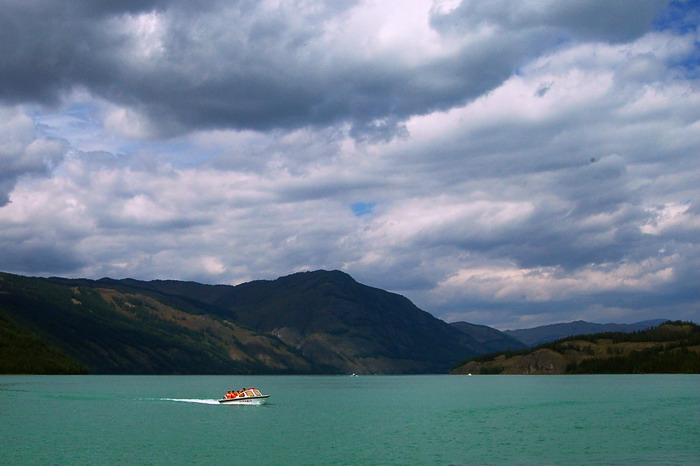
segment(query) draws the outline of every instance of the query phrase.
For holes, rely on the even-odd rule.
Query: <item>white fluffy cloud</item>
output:
[[[47,175],[60,161],[65,154],[66,148],[64,141],[58,139],[43,137],[39,135],[31,118],[20,109],[0,107],[0,208],[9,202],[9,195],[18,180],[24,176]]]

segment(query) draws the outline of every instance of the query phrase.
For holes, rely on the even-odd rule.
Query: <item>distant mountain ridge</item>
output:
[[[469,356],[512,347],[513,340],[492,328],[487,341],[444,322],[418,308],[405,297],[359,283],[341,271],[321,271],[296,273],[276,280],[259,280],[235,286],[203,284],[170,280],[141,281],[137,280],[36,278],[0,273],[0,334],[13,336],[0,342],[0,372],[76,372],[129,374],[324,373],[445,373],[459,361]],[[17,358],[18,345],[25,345],[22,358]],[[50,353],[54,356],[49,362],[41,360]],[[499,338],[507,344],[499,347]]]
[[[462,321],[450,323],[453,327],[472,337],[486,348],[490,349],[489,352],[497,351],[525,349],[528,346],[514,337],[490,327],[483,325],[474,324]]]
[[[628,333],[648,329],[659,325],[667,321],[667,319],[657,319],[628,324],[607,323],[603,324],[588,322],[580,320],[567,323],[560,323],[541,326],[526,329],[510,330],[503,331],[504,334],[511,336],[524,343],[528,346],[534,346],[570,336],[610,332],[621,332]]]

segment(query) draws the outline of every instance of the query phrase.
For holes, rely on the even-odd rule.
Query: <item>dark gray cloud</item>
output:
[[[541,52],[568,35],[587,40],[630,40],[647,30],[662,1],[638,1],[631,10],[624,1],[606,2],[604,15],[596,2],[559,3],[502,7],[498,2],[465,2],[451,14],[433,15],[432,24],[440,33],[451,34],[450,28],[478,28],[473,19],[499,26],[504,34],[487,34],[465,43],[450,53],[411,62],[385,52],[373,55],[338,53],[338,46],[351,50],[354,42],[363,43],[368,39],[360,36],[340,37],[337,30],[352,12],[353,2],[290,2],[267,8],[264,2],[200,2],[162,1],[134,2],[44,1],[4,2],[1,12],[0,98],[9,103],[32,101],[55,103],[69,91],[80,88],[146,115],[160,134],[176,134],[198,128],[293,128],[351,123],[355,137],[370,141],[387,140],[403,131],[401,122],[412,116],[453,108],[501,84],[529,57]],[[543,29],[534,34],[529,29]]]
[[[36,241],[23,241],[18,244],[12,244],[4,242],[0,246],[0,253],[3,257],[2,264],[4,270],[21,270],[24,274],[41,275],[70,274],[74,271],[86,266],[88,262],[76,256],[75,251],[71,248],[58,247],[54,242],[38,240]]]

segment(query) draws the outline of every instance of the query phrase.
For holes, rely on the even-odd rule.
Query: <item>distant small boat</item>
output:
[[[266,403],[270,395],[262,394],[258,389],[251,387],[236,391],[228,391],[224,396],[224,398],[218,400],[219,403],[224,404],[240,404],[244,405],[249,404],[260,405]]]

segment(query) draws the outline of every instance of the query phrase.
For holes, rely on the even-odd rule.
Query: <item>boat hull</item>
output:
[[[218,400],[220,404],[233,405],[258,405],[265,404],[270,395],[260,395],[258,396],[251,396],[241,397],[230,399],[222,399]]]

